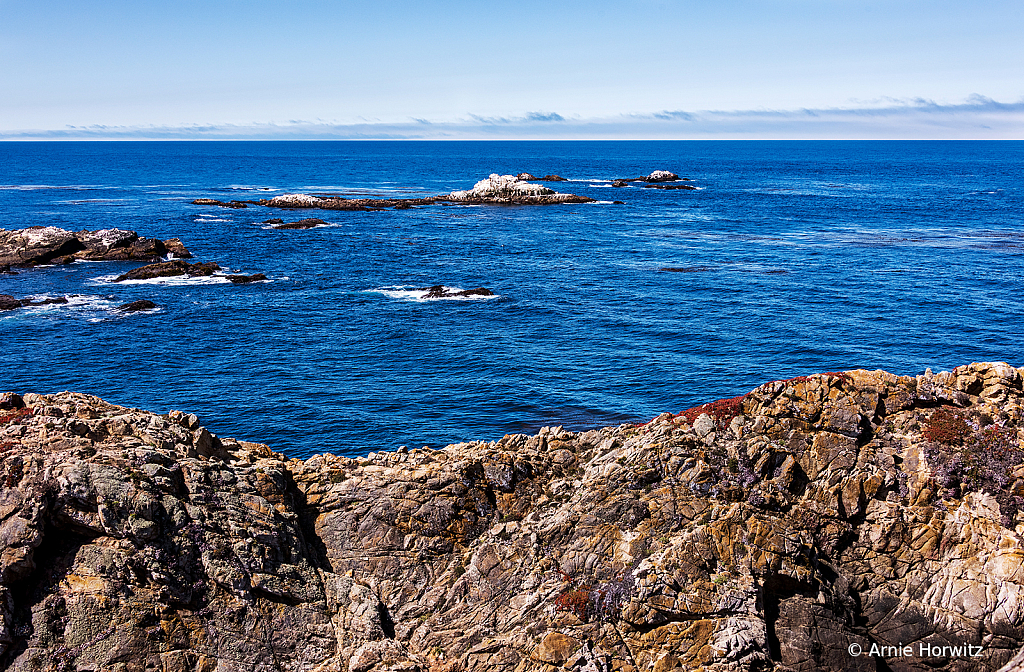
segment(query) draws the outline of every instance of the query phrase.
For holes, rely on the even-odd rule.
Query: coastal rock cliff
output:
[[[1024,669],[1024,516],[1024,453],[1021,449],[1022,371],[1002,363],[980,363],[914,377],[859,370],[766,383],[746,395],[636,424],[578,433],[547,427],[537,435],[348,458],[327,454],[291,461],[261,444],[217,438],[193,415],[175,411],[162,415],[114,406],[82,393],[0,395],[0,669],[102,671],[367,670],[589,670],[965,670]]]

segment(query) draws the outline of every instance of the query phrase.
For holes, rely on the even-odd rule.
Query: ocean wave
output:
[[[486,300],[500,298],[497,294],[486,296],[477,295],[467,296],[450,296],[430,298],[424,298],[430,288],[419,287],[407,285],[389,286],[365,290],[365,293],[380,294],[392,299],[417,302]],[[451,286],[443,286],[445,292],[460,292],[465,290],[459,287]]]
[[[234,221],[230,219],[218,218],[195,218],[193,221],[197,223],[208,223],[229,222]]]
[[[56,185],[34,184],[26,185],[0,185],[0,191],[29,191],[52,190],[86,191],[99,190],[111,190],[122,189],[122,187],[99,185]]]
[[[117,274],[103,275],[90,279],[89,284],[96,286],[113,284],[122,285],[150,285],[169,286],[173,287],[230,284],[232,283],[225,274],[216,273],[210,276],[192,276],[184,275],[134,280],[127,280],[116,282]],[[272,282],[268,280],[259,282]]]
[[[0,320],[23,319],[57,319],[70,317],[85,320],[89,322],[100,322],[112,319],[120,319],[143,313],[155,313],[164,310],[158,306],[152,309],[132,312],[120,311],[119,307],[125,303],[110,295],[86,295],[72,294],[64,295],[38,294],[25,297],[33,301],[41,301],[61,298],[66,299],[67,303],[53,303],[42,305],[30,305],[14,310],[0,313]]]

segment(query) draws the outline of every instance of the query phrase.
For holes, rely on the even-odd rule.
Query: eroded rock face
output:
[[[69,263],[77,259],[100,261],[128,260],[141,261],[153,261],[171,254],[178,258],[190,258],[191,255],[179,239],[160,240],[140,237],[135,232],[116,229],[71,232],[57,227],[38,227],[6,231],[0,230],[0,266],[16,267],[55,263]]]
[[[537,435],[348,458],[325,454],[303,461],[287,459],[258,444],[217,438],[184,412],[160,415],[118,407],[82,394],[0,396],[0,667],[13,670],[339,670],[875,670],[1010,670],[1024,641],[1024,518],[1017,508],[1024,490],[1021,442],[1022,372],[1004,363],[987,363],[913,377],[860,370],[767,383],[749,394],[650,421],[582,433],[546,428]],[[941,652],[948,646],[976,647],[977,657]]]

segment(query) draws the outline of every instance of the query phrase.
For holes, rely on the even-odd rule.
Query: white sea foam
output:
[[[482,300],[500,298],[500,295],[482,296],[481,295],[440,297],[428,299],[424,297],[430,289],[408,285],[401,286],[389,286],[365,290],[368,293],[381,294],[389,298],[405,301],[425,302],[432,301],[459,301]],[[461,287],[449,286],[444,286],[445,291],[450,292],[464,291]]]
[[[98,276],[90,280],[88,284],[96,286],[113,284],[120,285],[138,285],[181,286],[193,286],[208,285],[231,284],[225,274],[216,273],[210,276],[192,276],[184,275],[154,278],[149,279],[127,280],[116,282],[117,274]]]
[[[196,218],[193,222],[202,223],[230,222],[233,221],[229,219],[217,218]]]
[[[90,322],[100,322],[112,319],[119,319],[140,313],[154,313],[164,310],[159,307],[145,311],[129,312],[121,311],[117,308],[125,303],[111,296],[87,295],[69,295],[63,296],[68,302],[34,306],[25,306],[16,310],[0,313],[0,319],[16,319],[20,318],[43,319],[56,319],[73,318],[84,319]],[[33,301],[39,301],[61,297],[57,295],[40,294],[25,297]]]

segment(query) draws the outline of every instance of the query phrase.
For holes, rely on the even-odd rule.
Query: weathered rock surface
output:
[[[161,415],[113,406],[86,394],[0,395],[0,669],[110,672],[222,670],[492,670],[552,672],[556,670],[969,670],[1022,669],[1024,634],[1024,522],[1018,510],[1024,490],[1021,442],[1022,371],[998,362],[913,377],[856,370],[768,383],[745,395],[638,424],[579,433],[547,428],[537,435],[348,458],[325,454],[302,461],[286,459],[262,445],[215,437],[194,416],[174,411]]]
[[[448,195],[451,200],[461,200],[487,198],[506,198],[511,199],[526,196],[539,196],[555,194],[553,190],[521,180],[516,176],[491,174],[488,178],[477,182],[472,189],[464,191],[455,191]]]
[[[180,260],[173,260],[152,264],[131,270],[117,277],[114,281],[119,282],[127,280],[141,280],[184,275],[195,276],[209,276],[220,269],[219,265],[211,262],[201,263],[190,263]]]
[[[191,255],[179,239],[160,240],[140,237],[134,232],[115,229],[72,232],[56,227],[37,226],[14,230],[0,230],[0,266],[12,267],[57,263],[69,263],[77,259],[100,261],[126,260],[149,261],[163,258],[170,254],[178,258],[190,258]]]

